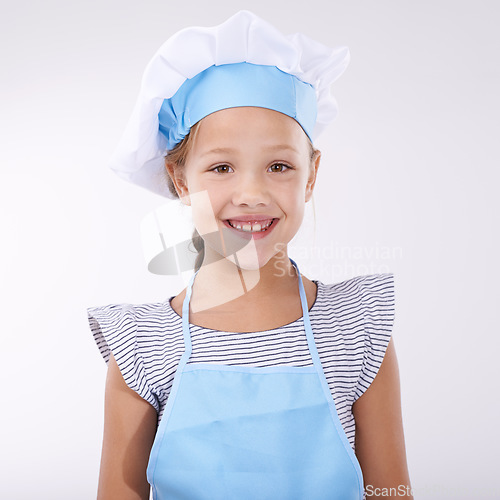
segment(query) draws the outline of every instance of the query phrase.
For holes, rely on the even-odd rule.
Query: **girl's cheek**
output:
[[[214,212],[214,208],[209,194],[207,190],[201,190],[190,195],[192,210],[193,221],[197,229],[200,234],[207,234],[218,231],[218,227]]]

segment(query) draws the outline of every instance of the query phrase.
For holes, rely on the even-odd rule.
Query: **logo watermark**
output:
[[[413,497],[413,490],[410,486],[406,485],[399,485],[396,487],[376,487],[372,485],[366,485],[364,489],[366,495],[376,497]]]
[[[311,259],[319,259],[329,261],[345,261],[374,260],[378,261],[403,259],[403,250],[401,246],[392,246],[382,245],[377,242],[373,245],[368,246],[364,245],[346,245],[332,240],[329,244],[320,246],[299,246],[294,248],[294,253],[298,258]]]

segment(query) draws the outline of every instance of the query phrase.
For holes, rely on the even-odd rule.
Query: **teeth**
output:
[[[251,223],[243,223],[245,224],[237,223],[232,223],[232,222],[228,220],[229,223],[232,227],[245,232],[260,232],[264,231],[272,224],[272,220],[271,220],[263,225],[262,224],[257,222]]]

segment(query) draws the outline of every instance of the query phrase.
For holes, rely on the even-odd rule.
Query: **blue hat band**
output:
[[[187,79],[172,97],[164,100],[159,113],[159,130],[167,139],[167,150],[171,150],[176,145],[189,133],[191,127],[207,115],[223,109],[248,106],[265,108],[277,111],[294,118],[301,126],[310,139],[316,121],[317,109],[316,93],[313,87],[294,76],[284,72],[273,66],[258,65],[244,62],[217,66],[211,66],[191,79]]]

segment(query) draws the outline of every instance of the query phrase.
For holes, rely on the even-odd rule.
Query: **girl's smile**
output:
[[[226,226],[227,227],[236,231],[241,237],[246,238],[260,239],[269,235],[276,226],[279,220],[280,219],[265,215],[259,216],[255,215],[251,216],[242,216],[236,217],[223,221]]]

